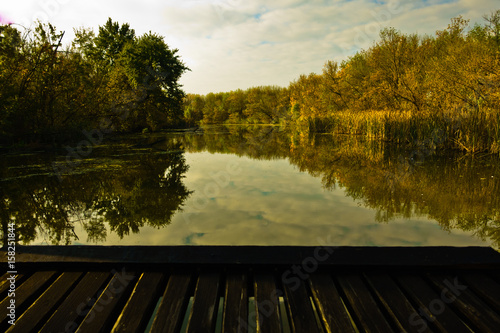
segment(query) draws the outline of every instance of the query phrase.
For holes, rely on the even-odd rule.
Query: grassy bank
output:
[[[310,132],[327,132],[337,134],[361,135],[368,138],[398,143],[402,144],[431,146],[437,148],[462,150],[467,153],[474,154],[482,152],[488,152],[494,154],[500,154],[500,110],[478,109],[473,111],[467,110],[446,113],[424,112],[417,113],[409,111],[367,111],[355,112],[347,110],[335,113],[325,118],[312,118],[301,121]]]

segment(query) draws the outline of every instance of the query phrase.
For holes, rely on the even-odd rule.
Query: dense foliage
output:
[[[448,148],[461,149],[471,153],[484,152],[500,153],[500,10],[485,17],[485,24],[468,27],[468,21],[460,17],[454,18],[446,29],[436,32],[436,36],[420,36],[416,34],[404,34],[393,28],[383,29],[380,34],[380,40],[367,50],[363,50],[341,63],[330,61],[326,63],[321,74],[302,75],[286,88],[262,87],[208,95],[188,95],[185,99],[185,116],[190,123],[283,123],[313,132],[329,132],[347,134],[358,134],[403,143],[419,144],[424,141],[433,140],[432,144]]]
[[[82,29],[75,31],[75,38],[69,46],[63,48],[64,32],[58,32],[54,26],[39,23],[35,29],[18,28],[15,24],[0,26],[0,142],[17,143],[53,142],[79,138],[84,130],[118,131],[155,130],[163,127],[176,126],[183,120],[182,101],[184,94],[178,82],[181,75],[188,69],[179,58],[177,49],[170,49],[161,36],[151,33],[139,36],[126,24],[121,25],[109,19],[99,30],[97,34],[90,30]]]

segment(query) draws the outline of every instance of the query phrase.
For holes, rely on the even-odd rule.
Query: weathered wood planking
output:
[[[50,258],[45,269],[40,269],[40,264],[31,261],[20,263],[16,288],[16,326],[9,325],[5,306],[10,302],[5,281],[0,283],[2,319],[0,329],[9,332],[51,331],[104,332],[178,332],[184,326],[187,332],[215,332],[217,327],[223,332],[281,332],[289,327],[291,332],[417,332],[436,331],[445,332],[495,332],[500,324],[500,270],[497,264],[499,254],[472,248],[472,252],[486,254],[485,262],[471,256],[461,260],[455,259],[456,266],[449,265],[441,266],[435,265],[446,255],[436,255],[437,261],[433,263],[426,259],[416,266],[385,265],[381,268],[361,260],[360,264],[340,262],[305,266],[301,265],[308,254],[314,255],[314,249],[292,248],[293,258],[285,258],[272,252],[276,248],[270,248],[265,264],[251,264],[255,259],[251,253],[236,262],[232,254],[227,257],[228,263],[221,265],[222,256],[211,256],[215,262],[212,266],[206,257],[190,260],[203,262],[197,264],[181,263],[177,261],[158,264],[136,263],[127,256],[113,263],[105,261],[78,261],[75,265],[79,270],[64,271],[68,256],[59,263]],[[169,248],[160,250],[179,258],[186,254],[183,248],[178,256],[171,253],[177,249]],[[249,303],[253,296],[256,315],[250,315]],[[222,250],[211,246],[215,253],[222,254]],[[453,255],[453,249],[446,248],[447,255]],[[416,252],[428,253],[429,249],[420,249]],[[378,252],[388,256],[389,249]],[[258,248],[259,254],[264,255],[263,248]],[[463,249],[457,249],[456,255],[463,253]],[[280,307],[280,297],[284,302],[284,307]],[[386,258],[377,261],[388,263]],[[393,255],[397,257],[398,247]]]
[[[176,332],[180,330],[186,309],[191,293],[189,289],[192,282],[192,273],[188,271],[182,271],[178,272],[174,272],[170,277],[166,288],[163,294],[162,300],[152,326],[152,332]]]
[[[129,299],[117,320],[112,330],[113,333],[126,332],[140,332],[144,330],[144,327],[148,322],[159,296],[157,292],[159,290],[159,286],[163,278],[163,274],[159,272],[144,272],[140,277]]]
[[[247,290],[248,282],[247,272],[236,270],[227,273],[226,280],[226,285],[224,297],[225,300],[224,305],[223,324],[222,331],[226,333],[237,333],[242,332],[246,329],[248,314],[248,294]]]
[[[60,306],[56,309],[39,332],[47,333],[54,332],[59,332],[74,331],[78,327],[78,323],[81,319],[83,311],[93,302],[91,301],[100,295],[100,289],[108,279],[110,272],[87,272],[85,275],[71,291],[69,295],[64,300]],[[38,300],[33,304],[36,305]]]
[[[419,272],[409,273],[398,274],[394,276],[396,281],[399,282],[402,289],[406,294],[410,302],[414,302],[415,314],[408,318],[409,323],[426,330],[428,326],[434,327],[441,332],[468,332],[469,330],[467,326],[460,317],[450,308],[449,304],[443,302],[444,308],[440,311],[439,315],[430,309],[432,304],[438,302],[441,298],[440,293],[435,291],[424,279],[419,276]],[[418,315],[427,319],[423,321],[415,318]]]
[[[8,332],[34,332],[39,330],[51,316],[57,305],[71,290],[83,274],[82,272],[63,272],[54,283],[50,285],[39,299],[30,306],[16,322],[16,325],[10,328]]]
[[[305,284],[308,281],[301,281],[294,285],[290,285],[284,284],[286,304],[287,304],[291,327],[294,332],[301,333],[319,333],[319,326],[316,320],[316,318],[308,292]]]
[[[76,332],[78,333],[85,332],[93,332],[97,333],[104,332],[109,332],[115,324],[115,319],[119,316],[122,311],[122,306],[126,304],[135,281],[142,275],[132,272],[126,272],[122,270],[121,272],[111,272],[115,274],[102,293],[81,323]]]
[[[281,332],[282,322],[281,323],[279,304],[279,292],[276,286],[276,283],[273,271],[269,272],[264,272],[260,270],[254,274],[254,289],[256,321],[253,327],[257,327],[257,332]]]
[[[187,332],[197,333],[210,332],[214,330],[216,322],[219,298],[220,273],[212,271],[202,271],[199,276],[194,294],[193,303],[189,319],[189,323],[187,328]]]
[[[313,297],[321,320],[327,332],[348,333],[352,333],[356,332],[353,326],[353,323],[336,286],[331,277],[327,274],[321,273],[323,274],[314,274],[310,276],[309,281]]]

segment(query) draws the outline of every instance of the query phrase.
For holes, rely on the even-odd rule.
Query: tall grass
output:
[[[500,155],[500,110],[495,110],[491,108],[484,108],[480,107],[465,108],[451,112],[418,112],[385,110],[377,111],[362,111],[358,112],[346,111],[337,112],[326,118],[308,120],[309,130],[313,132],[329,132],[335,134],[346,134],[363,136],[368,138],[404,144],[417,145],[425,144],[434,146],[436,148],[461,150],[469,154],[487,152]]]

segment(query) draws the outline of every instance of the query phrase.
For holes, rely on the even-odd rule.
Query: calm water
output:
[[[405,150],[383,143],[365,141],[352,137],[312,136],[298,132],[288,133],[277,127],[251,127],[234,126],[206,128],[204,133],[161,133],[120,137],[104,137],[101,145],[79,150],[83,158],[63,152],[58,155],[43,153],[1,155],[0,183],[2,230],[6,230],[5,220],[15,220],[20,243],[28,244],[170,245],[315,245],[398,246],[492,246],[498,249],[500,240],[500,163],[491,157],[471,158],[458,155],[439,155],[431,142],[419,143]]]

